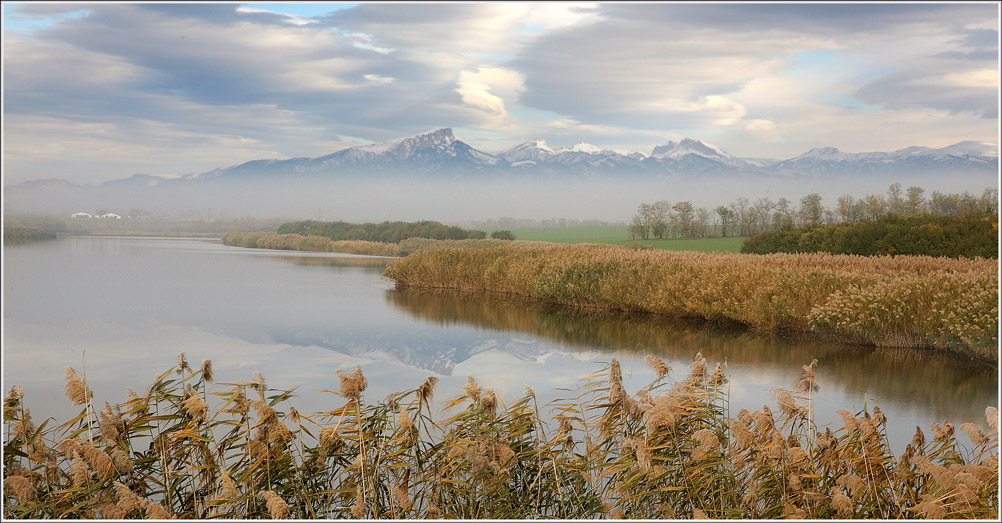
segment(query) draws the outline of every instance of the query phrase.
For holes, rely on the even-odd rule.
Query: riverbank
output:
[[[360,240],[331,240],[322,236],[313,235],[285,234],[254,232],[232,232],[224,235],[222,239],[225,245],[242,247],[281,250],[291,250],[309,252],[328,252],[363,255],[399,257],[426,250],[442,248],[499,247],[513,242],[507,240],[489,239],[441,240],[425,238],[407,238],[398,243],[364,241]],[[544,244],[546,242],[516,242],[523,245]]]
[[[602,245],[510,244],[486,248],[438,249],[419,252],[391,263],[385,274],[402,286],[508,293],[568,306],[653,313],[669,317],[687,317],[744,324],[759,330],[813,332],[880,347],[909,347],[952,351],[995,363],[998,357],[998,261],[902,256],[869,257],[819,254],[752,255],[641,250]]]
[[[646,358],[658,378],[634,391],[615,359],[554,402],[539,406],[532,390],[507,402],[472,379],[436,413],[431,403],[438,379],[432,377],[374,404],[364,400],[367,381],[360,369],[336,372],[341,385],[329,391],[333,409],[305,415],[291,406],[292,391],[270,389],[261,375],[236,383],[214,383],[211,361],[192,367],[182,352],[176,365],[160,374],[143,395],[130,391],[129,400],[114,407],[94,396],[83,376],[66,367],[65,397],[82,410],[73,420],[34,425],[28,406],[31,400],[15,384],[5,398],[4,497],[4,517],[23,519],[76,518],[398,519],[588,519],[593,518],[692,519],[868,519],[957,518],[995,520],[998,515],[998,410],[986,408],[985,423],[933,423],[929,437],[920,430],[897,459],[886,441],[887,417],[876,407],[855,412],[838,410],[844,426],[819,432],[813,424],[816,360],[805,366],[790,388],[776,387],[774,407],[730,416],[726,374],[697,353],[687,373],[671,369],[656,355]]]
[[[39,227],[21,226],[3,226],[3,240],[5,245],[13,245],[37,241],[52,240],[56,239],[57,235],[54,231],[44,229]]]

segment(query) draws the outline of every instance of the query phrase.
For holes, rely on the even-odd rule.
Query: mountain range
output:
[[[263,159],[201,173],[170,177],[142,174],[103,183],[99,187],[137,188],[179,184],[194,181],[259,178],[276,178],[352,175],[379,176],[406,175],[498,176],[513,175],[556,176],[599,176],[607,174],[627,174],[681,178],[710,174],[812,176],[838,174],[949,171],[998,171],[998,146],[983,142],[965,141],[939,149],[915,146],[891,152],[845,153],[833,147],[814,148],[794,158],[783,160],[734,157],[718,147],[692,138],[686,138],[656,146],[648,155],[641,152],[623,153],[584,143],[553,149],[542,139],[532,140],[493,154],[478,150],[456,138],[451,129],[445,128],[376,144],[356,146],[315,158]],[[67,185],[56,180],[40,180],[26,184],[54,186]]]
[[[483,152],[458,139],[449,127],[385,142],[351,147],[324,156],[283,159],[262,159],[200,173],[171,176],[140,174],[95,185],[81,185],[58,179],[36,180],[4,187],[5,205],[15,212],[70,212],[95,206],[120,208],[161,202],[163,208],[180,206],[224,208],[224,196],[232,196],[244,202],[240,212],[256,212],[267,204],[297,200],[310,201],[313,207],[333,205],[371,209],[386,203],[385,196],[407,184],[408,192],[427,187],[456,187],[451,196],[441,196],[448,201],[465,200],[473,207],[472,194],[491,202],[490,191],[509,190],[526,197],[540,181],[566,188],[569,183],[585,192],[588,180],[625,189],[627,181],[631,192],[648,190],[653,185],[669,188],[678,197],[696,198],[712,185],[717,193],[728,187],[737,191],[734,181],[742,181],[750,194],[774,189],[812,191],[826,184],[879,187],[898,182],[934,185],[967,176],[975,190],[995,178],[999,169],[997,145],[969,140],[938,149],[914,146],[891,152],[845,153],[833,147],[819,147],[785,160],[736,157],[716,146],[690,137],[656,146],[649,152],[619,152],[584,143],[555,148],[538,138],[495,153]],[[363,202],[358,198],[381,197],[382,204]],[[578,194],[577,201],[597,195],[594,191]]]

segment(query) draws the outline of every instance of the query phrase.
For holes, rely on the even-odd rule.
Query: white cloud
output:
[[[745,129],[759,136],[766,141],[773,143],[781,143],[785,142],[776,123],[766,119],[750,119],[745,124]]]
[[[3,47],[6,126],[27,136],[7,136],[5,176],[15,176],[41,140],[51,153],[44,160],[62,175],[112,179],[139,169],[148,158],[200,159],[210,164],[179,163],[176,171],[194,171],[261,157],[315,156],[335,150],[342,142],[331,136],[360,136],[376,142],[443,126],[476,130],[479,148],[495,150],[536,137],[569,144],[585,140],[607,148],[613,136],[617,148],[644,150],[664,137],[685,135],[709,140],[738,156],[790,157],[818,145],[835,145],[850,150],[886,150],[911,145],[947,145],[964,139],[987,140],[997,135],[998,46],[987,40],[998,26],[997,13],[961,6],[826,5],[818,8],[831,16],[820,22],[812,8],[764,5],[502,3],[364,4],[313,19],[316,24],[249,6],[184,4],[94,4],[84,18],[70,18],[30,35],[5,31]],[[106,152],[108,160],[84,175],[75,159]],[[187,155],[194,141],[220,148],[215,162],[209,146]],[[31,127],[38,117],[60,124]],[[29,4],[42,16],[46,4]]]
[[[236,9],[236,11],[244,13],[264,13],[271,14],[283,17],[287,23],[295,25],[306,25],[316,23],[316,21],[285,13],[255,8],[245,6],[241,6]]]
[[[391,77],[386,77],[376,74],[366,74],[362,76],[371,84],[379,86],[382,85],[387,85],[393,82],[395,79]]]
[[[947,85],[963,87],[980,87],[997,88],[999,85],[999,70],[983,68],[981,69],[944,74],[943,81]]]
[[[499,67],[478,67],[476,71],[461,71],[458,78],[456,92],[460,94],[464,103],[485,111],[496,116],[507,117],[509,113],[506,109],[504,99],[496,93],[512,98],[517,97],[524,89],[524,77],[518,72]]]
[[[350,44],[352,46],[359,49],[368,50],[381,54],[388,54],[394,52],[396,49],[380,46],[374,43],[375,39],[373,35],[358,32],[342,31],[340,32]]]

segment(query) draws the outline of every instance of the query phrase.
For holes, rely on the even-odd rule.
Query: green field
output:
[[[715,251],[732,252],[739,252],[745,237],[719,237],[696,239],[680,239],[644,240],[630,241],[626,226],[599,226],[597,227],[560,227],[520,228],[510,229],[518,240],[548,241],[558,243],[601,243],[622,245],[634,243],[651,246],[655,248],[669,250],[685,250],[709,252]]]

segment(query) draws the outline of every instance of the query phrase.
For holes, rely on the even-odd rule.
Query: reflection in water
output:
[[[920,406],[944,418],[956,416],[959,405],[979,411],[995,403],[998,388],[996,371],[986,365],[942,354],[922,351],[879,349],[808,339],[791,339],[756,333],[740,327],[715,325],[704,322],[671,320],[656,316],[565,308],[506,295],[461,293],[450,291],[401,288],[385,292],[387,301],[416,318],[440,325],[469,325],[484,329],[526,333],[576,347],[614,351],[633,351],[640,355],[655,354],[667,359],[690,361],[696,351],[701,351],[708,360],[726,362],[732,371],[739,369],[762,373],[784,368],[789,377],[775,384],[791,386],[801,366],[816,358],[819,362],[819,376],[823,386],[844,390],[847,396],[863,398],[865,394],[905,405]],[[539,355],[521,355],[534,361]]]
[[[385,269],[387,265],[394,258],[364,257],[352,257],[352,255],[344,255],[338,254],[336,258],[321,252],[321,256],[304,256],[297,252],[296,255],[282,256],[269,256],[276,259],[294,264],[298,266],[311,267],[346,268],[358,268],[366,270],[368,272],[376,272],[381,274]]]
[[[372,400],[420,383],[432,372],[441,377],[441,399],[461,392],[467,373],[509,399],[532,385],[543,405],[613,358],[621,361],[625,380],[643,386],[655,376],[642,357],[659,354],[675,368],[672,377],[682,376],[698,350],[712,363],[727,362],[732,410],[774,404],[768,388],[794,384],[802,366],[817,357],[822,391],[816,398],[820,424],[840,425],[835,409],[857,410],[866,401],[876,401],[902,431],[894,448],[902,448],[918,425],[944,420],[984,422],[984,406],[996,405],[997,383],[994,370],[934,354],[840,346],[817,340],[770,338],[742,329],[695,322],[667,321],[660,317],[575,310],[511,298],[396,289],[381,273],[391,259],[237,248],[206,240],[74,237],[4,251],[4,380],[17,379],[40,412],[63,413],[62,366],[87,366],[88,381],[99,397],[115,399],[127,387],[142,388],[183,350],[193,359],[213,359],[221,381],[242,381],[260,369],[273,385],[301,390],[302,412],[331,408],[321,390],[337,384],[333,370],[361,365],[371,384],[366,396]]]

